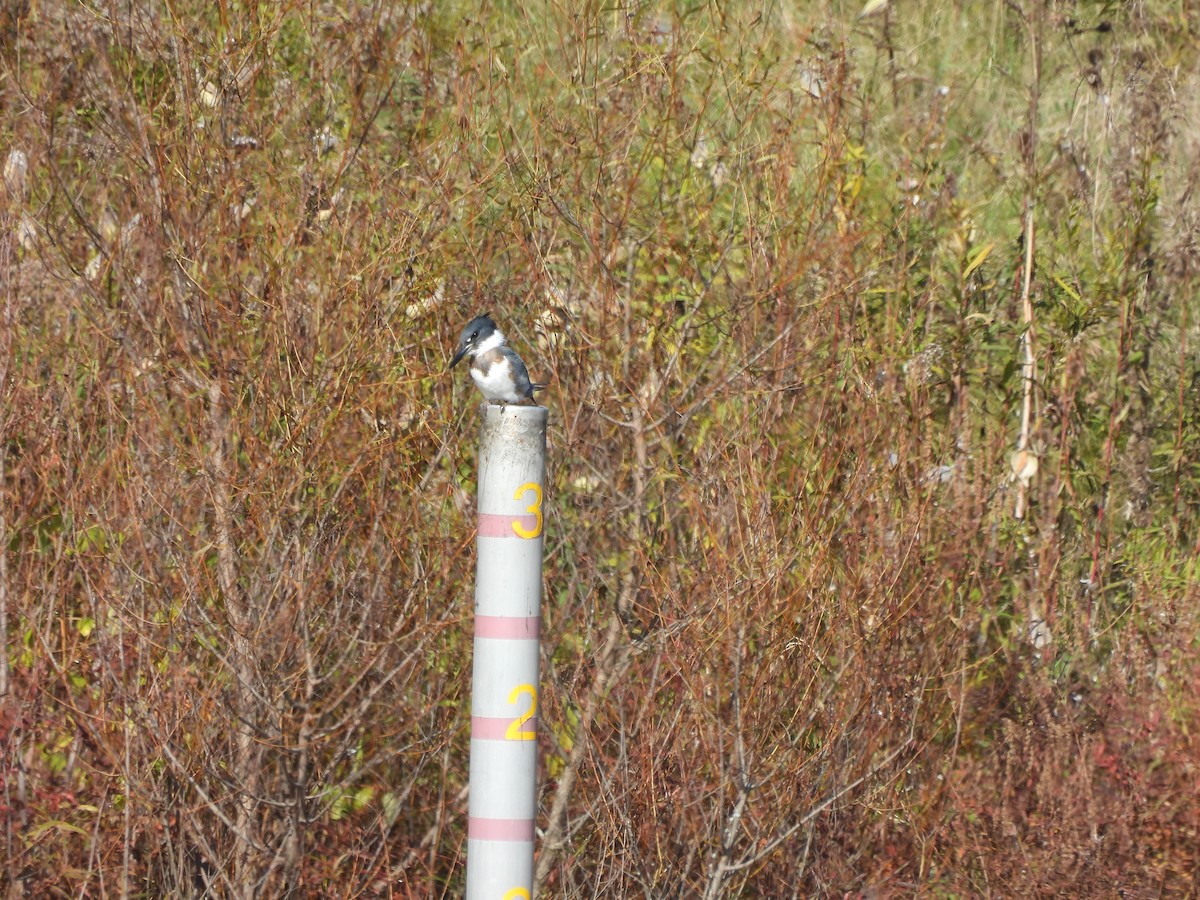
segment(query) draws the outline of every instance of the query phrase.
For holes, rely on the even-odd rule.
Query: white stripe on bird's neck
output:
[[[503,333],[497,328],[486,338],[474,347],[473,351],[473,355],[480,355],[502,346],[506,343],[506,339]]]

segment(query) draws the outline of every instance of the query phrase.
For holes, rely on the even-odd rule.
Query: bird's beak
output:
[[[467,350],[465,346],[460,346],[455,354],[449,364],[448,369],[452,369],[463,357],[466,354]]]

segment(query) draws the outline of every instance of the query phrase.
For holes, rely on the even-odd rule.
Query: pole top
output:
[[[544,427],[548,419],[548,408],[540,405],[535,406],[514,404],[504,405],[485,401],[480,404],[480,419],[484,427],[493,426],[501,426],[507,423],[518,424],[525,426]]]
[[[480,441],[481,463],[492,458],[492,452],[501,454],[514,453],[527,458],[536,456],[544,459],[548,414],[548,409],[542,406],[510,405],[493,404],[484,400],[480,407]]]

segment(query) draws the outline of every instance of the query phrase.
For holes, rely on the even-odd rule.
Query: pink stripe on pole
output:
[[[471,716],[471,738],[485,740],[536,740],[537,722],[537,716],[533,717],[517,726],[517,731],[522,737],[509,737],[509,729],[513,727],[515,719],[511,718]]]
[[[514,530],[513,524],[517,523],[527,533],[532,533],[538,526],[538,521],[536,515],[526,514],[521,515],[480,513],[478,517],[478,536],[483,537],[496,537],[521,538]]]
[[[540,634],[540,617],[536,616],[527,617],[475,615],[474,634],[477,638],[513,639],[538,639]]]
[[[534,838],[534,821],[530,819],[499,819],[476,817],[468,817],[468,839],[483,840],[525,842],[532,842]]]

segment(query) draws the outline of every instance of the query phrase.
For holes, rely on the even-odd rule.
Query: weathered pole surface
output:
[[[467,900],[528,900],[532,897],[536,794],[540,608],[542,591],[543,524],[547,409],[539,406],[500,406],[485,402],[482,406],[478,468],[478,520],[467,855]]]

